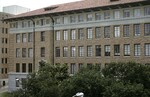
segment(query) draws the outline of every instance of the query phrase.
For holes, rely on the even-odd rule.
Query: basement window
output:
[[[110,2],[118,1],[120,0],[110,0]]]

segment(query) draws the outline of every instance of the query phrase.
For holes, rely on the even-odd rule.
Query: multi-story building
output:
[[[12,6],[7,6],[3,7],[3,12],[8,13],[15,15],[16,15],[23,13],[31,11],[29,10],[31,9],[27,8],[21,6],[15,5],[10,5]]]
[[[25,78],[28,73],[39,69],[39,60],[45,60],[52,64],[68,64],[70,74],[73,74],[85,64],[90,67],[93,65],[96,65],[103,68],[110,62],[122,62],[133,61],[144,64],[150,64],[150,0],[83,0],[81,1],[75,2],[57,5],[51,6],[33,11],[10,18],[6,19],[10,24],[10,43],[9,70],[10,91],[16,89],[15,85],[18,86],[16,83],[17,79]]]
[[[5,18],[7,18],[12,15],[8,14],[5,13],[1,12],[0,12],[0,87],[7,85],[8,81],[8,74],[7,76],[8,70],[8,61],[9,57],[8,59],[9,42],[8,40],[9,36],[8,32],[9,24],[7,22],[1,21]]]

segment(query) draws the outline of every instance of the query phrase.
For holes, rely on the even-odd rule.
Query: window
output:
[[[76,38],[76,30],[71,30],[71,40],[75,40]]]
[[[76,16],[70,16],[70,23],[75,23],[76,21]]]
[[[79,57],[83,57],[84,55],[84,47],[83,46],[79,46],[79,50],[78,51]]]
[[[140,44],[135,44],[134,47],[134,56],[140,56],[141,54],[141,49]]]
[[[20,56],[20,48],[16,48],[16,58],[19,58]]]
[[[0,49],[2,50],[2,55],[4,52],[4,48]]]
[[[78,15],[78,22],[83,22],[84,20],[84,19],[83,15]]]
[[[67,24],[68,22],[68,17],[63,17],[63,24]]]
[[[87,46],[87,56],[90,57],[92,56],[92,46]]]
[[[92,28],[88,28],[87,31],[87,39],[92,39],[92,35],[93,31]]]
[[[7,58],[5,58],[5,64],[7,64]]]
[[[87,14],[87,21],[92,21],[93,17],[93,15],[91,14]]]
[[[56,24],[60,24],[61,23],[61,19],[60,18],[56,18],[55,21]]]
[[[91,70],[93,68],[93,64],[91,63],[87,63],[87,68]]]
[[[2,43],[4,43],[4,38],[2,38]]]
[[[120,37],[120,26],[115,26],[114,29],[114,37]]]
[[[20,64],[18,63],[16,63],[16,72],[20,72]]]
[[[83,63],[79,63],[79,67],[78,65],[79,69],[80,71],[83,67]]]
[[[130,45],[129,44],[125,44],[124,47],[124,55],[126,56],[130,56]]]
[[[56,40],[60,40],[60,31],[56,31]]]
[[[99,13],[95,13],[95,20],[100,20],[101,18],[101,14]]]
[[[7,38],[5,38],[5,42],[7,45]]]
[[[44,19],[41,19],[40,22],[41,22],[41,26],[45,25],[44,24]]]
[[[8,28],[5,28],[5,32],[7,35],[8,31]]]
[[[96,27],[95,32],[95,38],[100,38],[101,34],[100,31],[100,27]]]
[[[130,29],[129,31],[130,27],[129,25],[124,25],[123,28],[123,36],[125,37],[129,37]]]
[[[22,41],[23,43],[26,42],[26,33],[23,33],[22,36]]]
[[[114,12],[114,19],[119,19],[120,17],[120,12],[121,11],[117,10],[115,11]]]
[[[101,56],[101,45],[96,45],[95,48],[95,55],[97,56]]]
[[[66,30],[64,30],[63,35],[63,40],[68,40],[68,31]]]
[[[33,57],[33,50],[34,49],[30,48],[28,50],[28,56],[29,58]]]
[[[68,55],[68,47],[63,47],[63,57],[67,57]]]
[[[22,72],[26,72],[26,63],[23,63],[22,66]]]
[[[15,79],[16,83],[16,87],[19,87],[20,85],[20,80],[17,78]]]
[[[83,29],[79,29],[78,32],[78,37],[79,39],[83,39],[84,38],[84,34]]]
[[[140,9],[138,8],[136,9],[134,9],[134,17],[139,17],[141,14]]]
[[[60,47],[56,47],[56,54],[55,52],[56,56],[56,57],[60,57]]]
[[[140,26],[140,24],[135,24],[134,27],[134,36],[140,36],[141,31]]]
[[[148,24],[144,24],[144,35],[146,36],[150,36],[150,23]]]
[[[120,56],[120,45],[114,45],[114,56]]]
[[[33,34],[32,33],[28,33],[28,42],[32,42],[33,40]]]
[[[41,41],[45,41],[45,32],[43,30],[41,33]]]
[[[20,34],[16,34],[16,43],[19,43],[20,41]]]
[[[7,55],[7,48],[5,48],[5,52]]]
[[[76,48],[77,47],[73,46],[71,48],[71,57],[75,57],[76,55]]]
[[[110,11],[105,11],[104,14],[104,19],[110,19]]]
[[[46,24],[50,24],[50,19],[46,19]]]
[[[145,7],[144,10],[144,15],[150,15],[150,7]]]
[[[123,13],[123,17],[125,18],[130,17],[130,10],[124,10]]]
[[[26,48],[22,48],[22,57],[25,58],[26,56]]]
[[[41,47],[41,57],[45,57],[45,47]]]
[[[28,72],[31,73],[32,71],[32,63],[29,63],[28,66]]]
[[[4,62],[4,58],[1,59],[2,65]]]
[[[110,56],[110,45],[106,45],[104,46],[105,48],[105,56]]]
[[[145,56],[150,56],[150,44],[148,43],[149,44],[145,44]]]
[[[1,68],[1,74],[5,73],[4,72],[4,68]]]
[[[70,68],[70,74],[75,74],[76,72],[76,64],[75,63],[71,63]]]
[[[104,27],[104,38],[110,38],[110,27],[108,26],[109,27]]]
[[[5,68],[5,74],[7,74],[7,68]]]

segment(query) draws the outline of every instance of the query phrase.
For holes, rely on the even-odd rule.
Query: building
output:
[[[7,76],[8,72],[8,61],[9,57],[8,59],[9,42],[8,40],[9,36],[8,32],[9,24],[7,22],[1,21],[4,19],[9,17],[10,16],[12,15],[6,13],[0,12],[0,89],[3,85],[4,86],[8,84],[8,74]]]
[[[12,6],[7,6],[3,7],[3,12],[11,14],[16,15],[27,12],[31,11],[29,10],[31,9],[20,6],[16,5],[10,5]]]
[[[89,67],[96,65],[103,68],[110,62],[123,62],[134,61],[140,63],[150,65],[150,0],[83,0],[81,1],[51,6],[33,11],[19,15],[6,19],[10,24],[10,32],[9,37],[10,41],[9,72],[9,81],[10,91],[16,90],[20,86],[16,83],[16,79],[20,79],[25,78],[28,73],[34,71],[38,70],[39,66],[39,61],[44,60],[52,64],[66,64],[69,66],[69,70],[70,74],[73,74],[85,64]]]

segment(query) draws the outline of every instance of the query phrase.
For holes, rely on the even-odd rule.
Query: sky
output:
[[[78,1],[80,0],[0,0],[0,13],[2,11],[2,7],[7,6],[13,5],[17,5],[29,8],[29,9],[33,10],[45,7],[52,5],[64,3]]]

